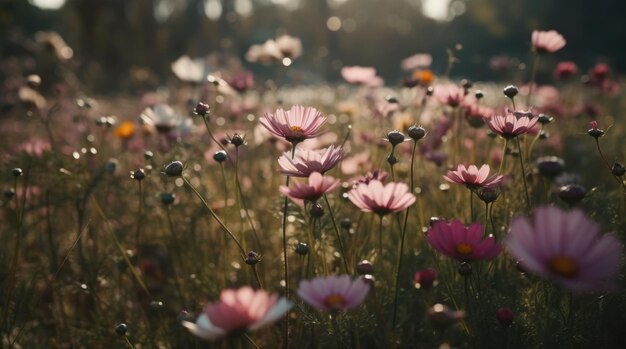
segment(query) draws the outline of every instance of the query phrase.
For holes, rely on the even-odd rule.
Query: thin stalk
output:
[[[6,296],[3,313],[1,327],[2,328],[6,322],[9,314],[9,307],[15,285],[17,281],[17,269],[19,258],[21,239],[21,225],[22,221],[19,203],[18,186],[18,178],[14,177],[14,193],[17,230],[16,238],[14,247],[14,251],[9,273],[9,278],[7,281],[7,285]],[[22,196],[26,197],[26,189],[24,186]]]
[[[378,242],[378,251],[379,257],[382,264],[382,256],[383,252],[382,243],[382,230],[383,223],[382,225],[383,220],[383,216],[381,214],[379,217]]]
[[[609,172],[612,172],[612,169],[610,165],[606,159],[601,149],[598,138],[595,139],[596,143],[597,149],[602,160],[606,167],[608,168]],[[622,186],[626,189],[626,185],[618,178],[612,175],[613,178]]]
[[[505,138],[504,147],[503,146],[502,156],[499,168],[498,174],[501,175],[503,170],[506,157],[506,153],[508,145],[508,140],[509,139]]]
[[[473,199],[473,194],[474,194],[473,190],[469,190],[470,198],[469,202],[470,208],[470,222],[474,222],[474,216]]]
[[[346,272],[346,273],[350,273],[349,272],[348,264],[346,259],[347,258],[343,242],[338,228],[336,222],[332,208],[326,194],[323,194],[324,199],[328,207],[331,218],[332,223],[339,243],[342,256],[343,265]]]
[[[240,223],[240,239],[245,250],[247,250],[245,235],[244,227],[244,223],[241,216],[241,198],[240,196],[241,190],[239,186],[239,181],[238,177],[239,169],[239,158],[238,145],[235,148],[235,187],[236,195],[235,193],[237,211],[236,218]]]
[[[289,283],[288,266],[287,243],[286,231],[287,225],[288,197],[285,197],[283,207],[282,232],[282,241],[284,264],[284,274],[285,286],[284,295],[285,299],[289,299]],[[283,344],[285,348],[289,348],[289,317],[288,314],[285,318],[283,333]],[[293,159],[295,155],[296,148],[297,142],[292,144],[291,158]],[[286,176],[285,186],[289,187],[290,176]]]
[[[135,245],[138,250],[139,247],[139,242],[141,230],[143,213],[143,192],[142,181],[140,180],[136,182],[138,182],[138,213],[137,226],[135,236]]]
[[[214,136],[210,128],[207,117],[205,116],[202,117],[208,133],[210,137],[222,150],[226,151],[226,149]]]
[[[523,158],[523,156],[521,144],[519,137],[517,137],[517,142],[519,153],[519,160],[521,168],[523,181],[526,204],[527,211],[530,211],[530,201],[527,184],[525,170]]]
[[[206,201],[203,197],[197,190],[188,180],[185,176],[181,176],[184,182],[195,194],[201,201],[205,207],[211,215],[218,223],[224,232],[235,242],[239,249],[242,257],[245,259],[246,253],[238,239],[235,236],[225,225],[221,220],[210,207]]]
[[[256,349],[260,349],[260,348],[248,334],[244,333],[243,335],[246,340]]]
[[[228,190],[227,181],[225,173],[225,169],[222,161],[218,164],[220,165],[221,172],[224,188],[224,220],[226,225],[228,222],[227,208],[228,206]]]
[[[528,94],[526,98],[526,105],[529,106],[533,88],[539,63],[539,54],[535,53],[534,54],[533,61],[531,70],[531,74],[529,84],[529,89]]]
[[[126,335],[124,337],[125,341],[129,347],[130,349],[134,349],[134,347]]]

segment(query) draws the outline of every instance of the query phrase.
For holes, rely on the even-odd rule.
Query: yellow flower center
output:
[[[298,126],[294,126],[296,125],[290,127],[292,131],[297,132],[302,132],[302,127]]]
[[[324,303],[328,308],[333,309],[338,309],[342,307],[345,301],[342,295],[330,295],[325,298]]]
[[[460,243],[455,247],[456,252],[462,255],[466,255],[464,256],[470,255],[473,251],[473,249],[471,245],[466,243]]]
[[[575,277],[578,273],[579,269],[578,265],[575,260],[570,257],[564,256],[558,256],[551,259],[548,264],[549,269],[554,273],[566,278],[571,278]]]

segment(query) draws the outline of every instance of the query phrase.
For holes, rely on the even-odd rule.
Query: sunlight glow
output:
[[[449,20],[449,7],[451,0],[422,0],[422,11],[425,16],[433,19],[437,21],[444,21]]]
[[[29,4],[30,3],[35,6],[45,10],[56,10],[62,7],[66,2],[66,0],[29,0]]]

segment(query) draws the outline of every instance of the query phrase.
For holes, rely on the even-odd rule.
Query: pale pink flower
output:
[[[291,152],[285,152],[278,160],[279,166],[281,167],[280,172],[285,175],[296,177],[308,177],[314,172],[325,173],[334,167],[345,155],[343,148],[332,145],[330,147],[319,150],[303,150],[297,149],[292,160],[291,156]]]
[[[276,110],[274,114],[266,112],[260,119],[260,122],[269,132],[278,137],[283,138],[294,144],[301,142],[309,138],[313,138],[319,134],[321,128],[327,119],[321,112],[314,108],[296,105],[287,111],[281,108]]]
[[[341,69],[341,74],[344,79],[349,83],[354,84],[360,84],[367,85],[371,83],[376,77],[376,69],[372,67],[352,66],[346,66]]]
[[[296,182],[291,188],[286,186],[280,186],[279,191],[284,195],[292,199],[297,203],[301,203],[303,201],[315,201],[320,198],[324,194],[333,191],[340,185],[340,181],[331,176],[324,176],[318,172],[313,172],[308,178],[308,183]]]
[[[558,51],[566,45],[566,41],[561,34],[554,30],[546,31],[541,31],[535,30],[532,34],[532,39],[531,41],[534,51],[539,54],[546,53],[552,53]]]
[[[428,231],[426,237],[429,244],[438,251],[461,262],[477,261],[482,260],[490,260],[496,258],[500,253],[503,247],[497,244],[492,234],[484,238],[484,230],[482,224],[474,223],[466,228],[460,221],[454,220],[450,223],[440,220],[435,223]]]
[[[355,187],[348,193],[348,197],[352,203],[365,212],[373,212],[381,216],[394,212],[399,212],[404,210],[413,204],[416,200],[415,195],[411,193],[408,186],[403,183],[391,182],[385,185],[378,180],[372,180],[366,184],[360,184]]]
[[[504,176],[498,175],[489,176],[490,168],[487,164],[482,165],[479,170],[476,165],[471,165],[466,168],[465,165],[459,164],[456,170],[450,171],[442,177],[446,180],[453,183],[465,185],[468,189],[476,189],[480,187],[490,187],[495,186],[502,182]]]
[[[410,70],[427,68],[431,65],[432,61],[432,57],[430,54],[422,53],[418,53],[406,58],[401,61],[401,65],[402,69],[406,70]]]
[[[302,280],[299,285],[297,292],[298,296],[308,304],[320,310],[327,311],[334,311],[349,310],[355,308],[363,303],[369,292],[370,287],[366,282],[359,278],[352,280],[349,275],[342,275],[340,276],[332,276],[318,277],[311,280]]]
[[[302,44],[300,39],[289,35],[282,35],[275,40],[276,46],[281,54],[281,58],[287,58],[294,59],[300,57],[302,54],[303,49],[302,48]]]
[[[485,120],[491,130],[495,133],[506,139],[511,139],[519,135],[527,133],[534,127],[535,127],[538,121],[538,117],[526,116],[517,117],[517,116],[511,113],[507,113],[504,115],[494,115]]]
[[[600,234],[600,225],[588,219],[581,210],[565,211],[557,207],[549,206],[536,208],[533,221],[525,217],[515,217],[510,224],[510,233],[506,238],[504,244],[509,253],[519,260],[523,268],[542,277],[550,279],[570,289],[580,291],[609,290],[614,287],[619,274],[623,256],[623,245],[614,234]]]
[[[159,133],[167,133],[180,125],[183,121],[183,117],[176,113],[173,108],[166,104],[158,104],[153,107],[145,109],[140,116],[140,120],[145,125],[153,126]]]
[[[207,304],[203,312],[197,319],[195,323],[189,322],[183,322],[183,326],[189,329],[191,333],[203,339],[214,340],[221,338],[229,333],[241,330],[248,330],[253,331],[271,325],[286,314],[293,304],[284,298],[280,298],[275,294],[270,294],[263,290],[253,290],[249,285],[241,288],[222,290],[219,301]]]
[[[452,84],[436,85],[435,87],[434,94],[440,102],[442,104],[454,107],[460,106],[465,97],[465,93],[464,89],[459,86]]]

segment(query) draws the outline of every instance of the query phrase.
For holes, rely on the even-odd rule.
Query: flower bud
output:
[[[321,218],[324,214],[324,209],[322,205],[316,202],[312,204],[309,210],[309,214],[314,218]]]
[[[387,139],[395,148],[395,146],[404,142],[405,138],[404,134],[399,131],[395,130],[394,131],[390,131],[387,135]]]
[[[11,171],[14,177],[19,177],[23,175],[23,172],[21,168],[13,168]]]
[[[350,230],[352,225],[352,222],[350,218],[343,218],[342,220],[341,218],[340,224],[341,228],[345,230]]]
[[[154,157],[154,153],[152,151],[148,150],[147,149],[144,153],[144,158],[145,160],[149,160],[153,158]]]
[[[165,174],[170,177],[176,177],[181,176],[183,170],[183,166],[182,162],[178,161],[174,161],[165,166]]]
[[[623,164],[616,162],[612,165],[611,172],[614,176],[619,177],[623,176],[626,172],[626,169]]]
[[[423,127],[414,125],[409,127],[407,132],[408,132],[409,137],[411,138],[415,141],[419,141],[420,139],[424,138],[426,134],[426,130]]]
[[[497,187],[482,187],[477,190],[476,189],[476,193],[481,200],[486,203],[490,203],[496,201],[501,193],[501,192],[500,188],[496,186]]]
[[[216,162],[220,163],[226,160],[227,160],[228,156],[226,152],[223,150],[219,150],[214,153],[213,158]]]
[[[249,251],[245,259],[245,263],[249,265],[255,265],[261,261],[262,257],[257,253],[253,251]]]
[[[135,180],[139,181],[143,180],[146,176],[145,171],[141,168],[134,171],[131,171],[130,177]]]
[[[415,288],[428,289],[432,287],[437,278],[437,272],[432,268],[427,268],[416,272],[414,278]]]
[[[175,194],[166,192],[163,192],[159,195],[161,203],[165,204],[163,205],[168,205],[172,204],[175,200],[176,197]]]
[[[149,309],[153,312],[159,312],[163,307],[163,302],[159,301],[153,301],[149,303]]]
[[[241,146],[245,144],[245,137],[236,133],[229,139],[230,140],[228,141],[236,147],[237,147]]]
[[[4,192],[4,196],[6,199],[10,199],[14,197],[15,193],[15,190],[12,188],[8,189],[7,188]]]
[[[389,164],[393,166],[394,165],[399,162],[395,155],[391,154],[386,159]]]
[[[126,335],[127,330],[127,326],[125,323],[121,323],[115,326],[115,331],[118,335],[122,336]]]
[[[357,264],[356,269],[357,273],[361,275],[373,274],[374,270],[373,266],[370,261],[366,260],[362,260]]]
[[[481,90],[477,90],[476,89],[475,94],[476,99],[480,100],[480,99],[484,98],[484,92]]]
[[[552,122],[554,118],[553,117],[542,113],[543,114],[539,114],[538,118],[538,122],[544,125]]]
[[[513,98],[519,93],[519,88],[513,85],[507,85],[503,90],[504,95],[507,97],[512,99]]]
[[[196,115],[204,117],[205,116],[209,113],[210,108],[209,105],[201,102],[199,102],[195,107],[193,112]]]
[[[545,156],[537,159],[537,169],[541,175],[550,179],[554,178],[563,172],[565,165],[564,160],[558,157],[554,156]]]
[[[431,86],[429,86],[426,91],[426,95],[428,96],[432,96],[434,93],[434,88]]]
[[[586,188],[580,185],[576,184],[569,184],[563,186],[559,188],[558,193],[558,197],[570,205],[574,205],[580,201],[585,197],[587,192]]]
[[[298,254],[302,256],[308,254],[309,250],[309,246],[307,243],[303,242],[300,242],[296,245],[295,252]]]
[[[472,268],[470,264],[466,262],[463,262],[459,265],[458,270],[459,274],[466,277],[467,276],[469,276],[472,272]]]
[[[598,128],[598,124],[596,120],[590,122],[590,126],[591,128],[587,131],[589,135],[597,139],[605,134],[604,130]]]
[[[509,326],[512,324],[513,320],[513,312],[510,308],[506,307],[500,307],[496,312],[496,317],[499,323],[504,326]]]
[[[399,103],[397,98],[395,96],[389,95],[385,97],[385,100],[389,103],[393,104],[397,104]]]

